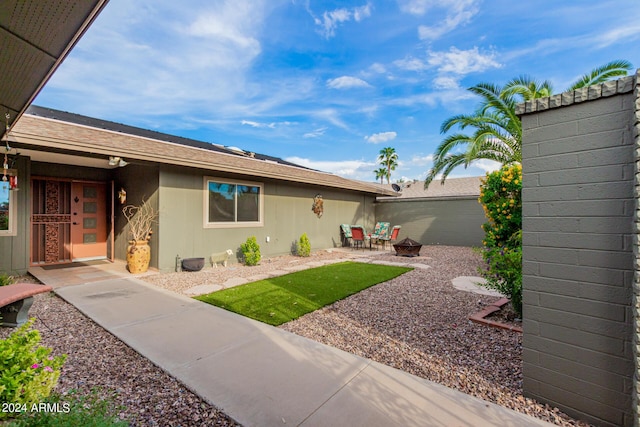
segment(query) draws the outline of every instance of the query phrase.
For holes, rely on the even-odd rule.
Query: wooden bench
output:
[[[25,323],[28,319],[28,312],[33,302],[33,296],[40,293],[48,292],[54,289],[50,286],[27,283],[16,283],[10,285],[0,286],[0,326],[11,327],[16,327]]]

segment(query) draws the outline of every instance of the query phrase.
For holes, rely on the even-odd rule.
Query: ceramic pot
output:
[[[127,249],[127,254],[126,259],[128,268],[130,273],[135,274],[143,273],[147,271],[150,263],[150,247],[147,240],[143,240],[141,241],[131,241]]]

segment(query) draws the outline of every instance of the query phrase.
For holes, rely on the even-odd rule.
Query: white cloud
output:
[[[272,122],[273,123],[263,123],[252,121],[246,120],[242,120],[241,123],[243,125],[247,125],[256,128],[275,128],[276,124]]]
[[[369,136],[365,136],[365,140],[370,143],[377,144],[386,142],[394,140],[397,136],[397,133],[392,131],[388,131],[390,132],[384,132],[373,134]]]
[[[479,0],[398,0],[401,11],[417,16],[422,16],[433,9],[441,9],[443,12],[443,16],[432,14],[428,15],[438,24],[432,25],[421,25],[418,29],[420,40],[432,40],[452,31],[457,28],[470,22],[473,17],[479,12]]]
[[[317,138],[323,136],[328,128],[327,127],[323,127],[314,130],[303,135],[303,138]]]
[[[451,90],[460,89],[460,82],[459,78],[454,77],[450,76],[439,76],[433,79],[434,86],[438,89]]]
[[[343,23],[353,20],[358,22],[370,16],[372,8],[371,4],[367,3],[366,5],[349,9],[345,8],[336,9],[332,11],[326,11],[322,14],[322,18],[314,17],[315,24],[320,27],[320,32],[326,39],[333,37],[338,26]]]
[[[472,162],[470,166],[473,166],[484,171],[485,172],[492,172],[498,170],[499,170],[502,165],[501,163],[491,160],[490,160],[483,159]]]
[[[287,157],[285,160],[299,165],[318,170],[335,174],[341,176],[353,179],[359,179],[372,181],[374,177],[373,172],[377,164],[373,162],[369,162],[362,160],[327,161],[312,160],[308,158],[294,157]]]
[[[422,166],[431,165],[433,162],[434,156],[435,155],[431,154],[426,156],[415,155],[411,158],[410,163],[413,165]]]
[[[347,76],[343,76],[333,79],[329,79],[327,82],[327,87],[335,89],[345,89],[363,87],[372,87],[367,82],[361,79],[355,77]]]
[[[423,71],[430,67],[419,59],[412,57],[408,57],[403,59],[394,61],[394,65],[401,69],[409,71]]]
[[[501,64],[496,61],[496,56],[495,52],[483,53],[479,51],[478,46],[468,50],[461,50],[452,46],[448,52],[429,52],[428,64],[437,68],[439,73],[451,73],[459,75],[465,75],[474,72],[481,72],[491,68],[500,68]]]
[[[378,74],[382,74],[386,72],[386,67],[382,64],[378,63],[374,63],[369,67],[369,71]]]
[[[252,63],[261,52],[261,46],[258,40],[268,2],[256,0],[224,0],[219,2],[203,4],[200,8],[185,8],[172,2],[155,2],[147,4],[126,2],[118,8],[106,8],[48,84],[48,96],[54,97],[64,94],[65,102],[73,106],[71,111],[130,123],[140,117],[150,123],[150,116],[173,116],[173,126],[183,128],[189,125],[180,120],[186,116],[190,122],[195,110],[200,115],[230,116],[243,108],[242,99],[247,87],[246,74]]]

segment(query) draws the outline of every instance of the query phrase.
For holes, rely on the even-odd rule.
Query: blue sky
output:
[[[549,79],[558,93],[593,68],[615,59],[626,59],[640,69],[640,15],[635,0],[543,0],[515,2],[508,0],[422,0],[352,1],[254,0],[112,0],[35,100],[34,104],[276,156],[348,178],[373,181],[377,154],[383,147],[394,146],[401,162],[391,179],[424,179],[431,164],[431,156],[441,140],[440,125],[447,117],[472,111],[479,101],[464,89],[483,81],[501,84],[524,73],[541,80]],[[466,169],[456,169],[449,177],[482,175],[496,166],[483,161]]]

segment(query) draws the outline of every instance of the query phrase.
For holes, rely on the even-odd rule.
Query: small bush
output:
[[[510,298],[514,309],[520,316],[522,312],[522,202],[521,198],[522,184],[522,170],[519,164],[504,166],[499,170],[488,174],[482,182],[479,201],[482,205],[488,220],[482,227],[485,232],[483,258],[487,264],[486,270],[479,271],[487,281],[486,287],[496,290]]]
[[[14,283],[15,282],[15,278],[5,273],[1,273],[0,276],[0,286],[6,286]]]
[[[311,246],[310,242],[306,233],[303,233],[299,239],[297,247],[297,255],[303,257],[309,257],[311,252]]]
[[[67,395],[54,394],[41,405],[47,410],[32,410],[28,407],[26,412],[10,423],[8,427],[40,427],[44,426],[57,427],[81,426],[102,427],[124,427],[130,424],[118,418],[117,414],[122,408],[114,404],[114,393],[103,397],[95,387],[88,395],[79,395],[77,391],[72,391]]]
[[[52,349],[39,345],[40,339],[39,331],[31,329],[34,319],[32,319],[14,331],[8,338],[0,340],[0,402],[31,405],[37,403],[48,397],[57,383],[60,374],[60,370],[66,359],[66,355],[50,357]],[[0,412],[0,419],[8,416],[7,412]]]
[[[241,244],[241,250],[243,254],[245,264],[249,266],[254,266],[258,264],[261,258],[260,247],[255,236],[250,236],[245,243]]]

